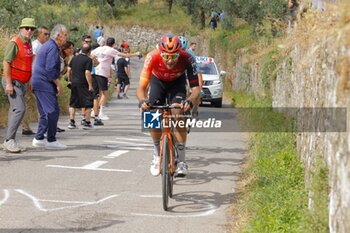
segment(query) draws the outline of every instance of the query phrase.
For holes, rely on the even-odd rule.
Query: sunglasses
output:
[[[88,43],[92,43],[92,41],[90,40],[86,40],[83,42]]]
[[[180,54],[178,53],[169,54],[167,53],[162,52],[161,55],[161,56],[163,60],[167,60],[171,59],[174,60],[178,59]]]
[[[32,32],[35,31],[36,28],[30,27],[22,27],[27,31],[31,30]]]
[[[49,36],[51,34],[47,32],[44,33],[45,36]]]

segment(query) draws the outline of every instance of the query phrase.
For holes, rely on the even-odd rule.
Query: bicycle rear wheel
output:
[[[169,168],[170,154],[168,138],[166,137],[165,137],[163,142],[162,161],[162,173],[161,171],[162,177],[162,192],[163,208],[166,212],[168,208],[168,203],[170,188],[170,173]]]

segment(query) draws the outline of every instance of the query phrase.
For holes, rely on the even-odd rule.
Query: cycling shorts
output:
[[[171,99],[171,103],[180,103],[186,99],[186,75],[184,74],[177,79],[171,82],[165,82],[160,80],[153,75],[151,77],[150,81],[149,100],[151,105],[164,105],[167,98]]]

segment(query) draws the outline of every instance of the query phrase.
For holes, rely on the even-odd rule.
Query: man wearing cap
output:
[[[34,18],[24,18],[19,27],[19,34],[12,38],[6,49],[3,64],[3,73],[2,84],[8,97],[9,103],[10,103],[8,115],[8,127],[3,147],[5,150],[11,153],[18,153],[25,150],[19,146],[15,140],[17,131],[23,119],[25,112],[25,101],[24,96],[26,89],[25,84],[30,81],[32,73],[32,66],[33,54],[31,42],[31,38],[36,28]],[[31,88],[30,84],[28,88]]]

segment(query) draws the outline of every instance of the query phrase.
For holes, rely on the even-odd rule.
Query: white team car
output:
[[[225,71],[221,71],[219,72],[215,62],[213,58],[209,57],[202,57],[196,56],[196,60],[199,66],[199,68],[202,73],[203,80],[202,97],[202,103],[209,102],[214,106],[217,107],[222,107],[223,87],[222,78],[226,73]]]

